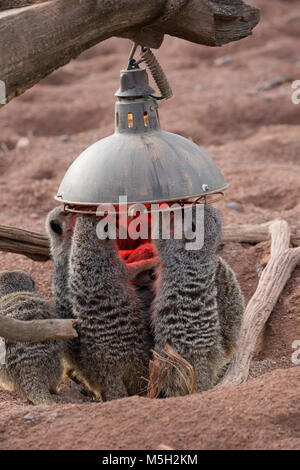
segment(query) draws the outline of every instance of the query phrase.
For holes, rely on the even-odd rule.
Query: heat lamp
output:
[[[114,205],[118,209],[120,196],[127,196],[127,205],[177,202],[181,204],[206,200],[208,196],[220,193],[228,187],[219,169],[204,149],[184,137],[161,129],[158,110],[159,99],[168,99],[173,95],[164,72],[150,49],[142,48],[140,57],[137,61],[134,57],[138,46],[134,44],[128,62],[128,67],[120,73],[120,87],[115,95],[118,99],[115,106],[115,130],[114,134],[100,140],[89,147],[74,161],[63,178],[55,199],[64,204],[67,211],[93,213],[100,204]],[[149,84],[147,69],[139,67],[142,62],[146,63],[161,93],[160,97],[154,96],[154,90]]]

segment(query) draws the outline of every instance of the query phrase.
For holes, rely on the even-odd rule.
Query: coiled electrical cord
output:
[[[159,99],[168,99],[172,97],[173,93],[171,87],[165,74],[161,66],[152,51],[148,48],[142,48],[141,58],[138,62],[144,61],[149,69],[153,78],[157,85],[161,93],[161,97],[153,97]]]
[[[153,53],[149,48],[143,47],[141,49],[141,54],[140,59],[136,61],[134,58],[134,55],[138,46],[135,42],[132,48],[128,61],[128,69],[137,68],[140,63],[145,62],[151,73],[151,74],[161,93],[160,97],[149,95],[153,98],[158,100],[171,98],[173,94],[171,87],[165,74],[161,66]]]

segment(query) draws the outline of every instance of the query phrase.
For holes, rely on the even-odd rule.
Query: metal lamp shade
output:
[[[221,191],[228,187],[219,169],[205,151],[191,141],[178,135],[160,130],[157,101],[148,96],[152,90],[149,86],[146,71],[142,69],[121,71],[121,87],[116,94],[119,98],[116,107],[115,121],[116,129],[114,134],[99,141],[87,148],[72,164],[65,175],[59,188],[56,200],[64,203],[85,206],[93,206],[103,203],[119,204],[119,196],[127,196],[128,204],[184,200]]]

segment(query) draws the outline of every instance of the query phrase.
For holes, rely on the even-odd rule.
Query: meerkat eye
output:
[[[110,238],[109,233],[109,228],[107,223],[103,229],[104,233],[108,235],[104,238],[107,242]]]
[[[50,226],[54,233],[59,234],[57,235],[62,235],[63,231],[61,225],[55,221],[51,221]]]

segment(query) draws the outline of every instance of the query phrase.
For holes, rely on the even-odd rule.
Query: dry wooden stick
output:
[[[41,3],[46,1],[48,0],[1,0],[0,5],[0,11],[3,11],[8,9],[17,8],[21,8],[25,6]]]
[[[269,228],[272,240],[271,251],[271,257],[260,278],[256,291],[250,300],[246,308],[236,352],[233,357],[232,361],[224,377],[217,386],[217,388],[239,384],[247,380],[249,373],[250,364],[254,354],[257,339],[277,302],[280,295],[293,270],[300,261],[300,247],[294,248],[289,248],[290,238],[290,230],[286,221],[277,220],[272,223]]]
[[[222,243],[234,242],[249,243],[258,243],[266,241],[270,239],[270,233],[269,229],[274,220],[266,223],[254,225],[231,225],[223,227],[222,239]],[[292,230],[291,241],[294,246],[300,246],[300,229],[295,228]]]
[[[90,47],[112,36],[127,37],[147,47],[160,47],[165,33],[190,41],[211,46],[217,46],[249,36],[259,20],[259,10],[252,6],[247,5],[241,0],[228,1],[220,0],[190,0],[185,2],[162,0],[44,0],[1,0],[0,10],[6,9],[0,12],[0,80],[4,82],[6,91],[6,102],[19,95],[59,67],[64,65]]]
[[[11,227],[0,225],[0,251],[17,253],[28,257],[37,261],[45,261],[50,260],[49,241],[46,235]],[[223,228],[222,243],[234,242],[249,243],[259,243],[268,240],[270,236],[269,228],[272,222],[265,223],[267,224],[254,225],[226,226]],[[291,240],[293,246],[300,246],[300,229],[293,229]]]
[[[0,337],[2,337],[9,341],[22,342],[41,342],[51,340],[63,340],[75,338],[78,336],[74,327],[77,321],[72,319],[52,319],[42,320],[22,321],[0,315]]]
[[[16,253],[24,255],[36,261],[46,261],[50,259],[50,247],[48,238],[44,235],[12,227],[8,227],[0,225],[0,251]]]

